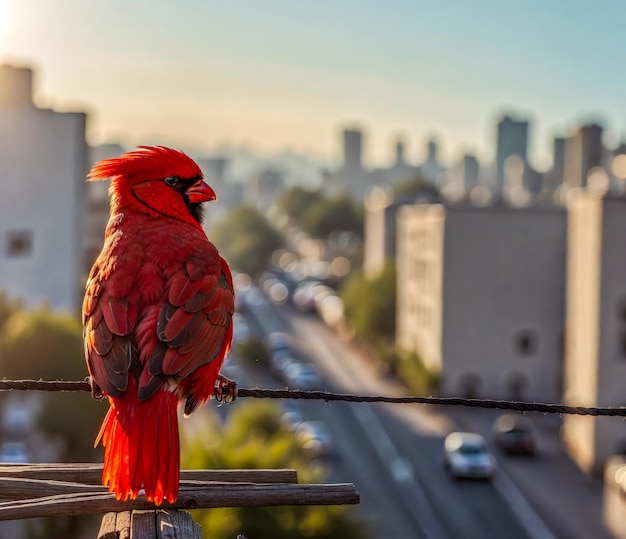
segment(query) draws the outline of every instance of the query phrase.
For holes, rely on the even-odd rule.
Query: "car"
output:
[[[288,365],[284,370],[286,384],[287,382],[288,387],[307,390],[319,388],[320,384],[320,377],[319,372],[313,365],[306,363],[295,362]]]
[[[303,414],[299,404],[295,401],[286,401],[283,407],[284,410],[281,416],[281,424],[289,430],[294,431],[304,420]]]
[[[31,462],[31,457],[30,450],[26,444],[22,442],[5,442],[0,447],[0,463],[24,464]]]
[[[331,455],[333,448],[333,443],[332,438],[325,423],[321,421],[306,421],[299,424],[295,432],[297,440],[300,442],[307,453],[314,457],[326,457]]]
[[[475,478],[488,479],[492,478],[496,470],[496,461],[494,456],[488,451],[486,442],[483,436],[477,433],[463,432],[452,432],[446,436],[444,443],[444,465],[451,477],[456,478]]]
[[[492,428],[494,441],[504,452],[513,454],[514,453],[530,455],[535,455],[537,448],[537,437],[534,429],[530,423],[523,417],[512,414],[503,414],[495,420]]]

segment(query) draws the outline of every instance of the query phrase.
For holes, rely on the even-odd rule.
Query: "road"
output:
[[[417,405],[372,405],[364,403],[339,403],[305,402],[302,406],[306,419],[321,419],[328,425],[336,445],[335,455],[330,460],[330,472],[327,482],[353,482],[362,496],[357,513],[370,521],[373,539],[393,538],[404,539],[420,538],[445,539],[499,538],[524,539],[552,536],[534,520],[534,513],[529,509],[531,517],[520,512],[515,499],[503,495],[503,486],[497,482],[455,481],[448,477],[442,467],[442,440],[454,426],[446,416],[425,410]],[[258,319],[266,330],[291,332],[300,347],[321,369],[328,383],[323,389],[359,394],[397,394],[401,389],[392,381],[380,377],[373,367],[315,317],[284,309],[279,317],[266,306]]]

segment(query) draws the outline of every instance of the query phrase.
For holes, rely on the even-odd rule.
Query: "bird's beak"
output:
[[[203,202],[217,200],[216,194],[212,188],[206,183],[202,180],[199,180],[187,189],[186,193],[188,198],[190,202],[194,204],[198,204]]]

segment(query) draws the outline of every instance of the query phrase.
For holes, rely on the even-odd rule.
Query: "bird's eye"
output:
[[[175,187],[179,185],[181,181],[180,178],[174,176],[170,176],[165,178],[164,181],[167,185],[171,187]]]

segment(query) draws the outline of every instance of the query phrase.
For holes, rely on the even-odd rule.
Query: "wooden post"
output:
[[[144,510],[126,511],[118,513],[108,513],[103,517],[97,539],[202,539],[201,527],[193,521],[190,513],[183,511],[164,509],[157,510]]]

